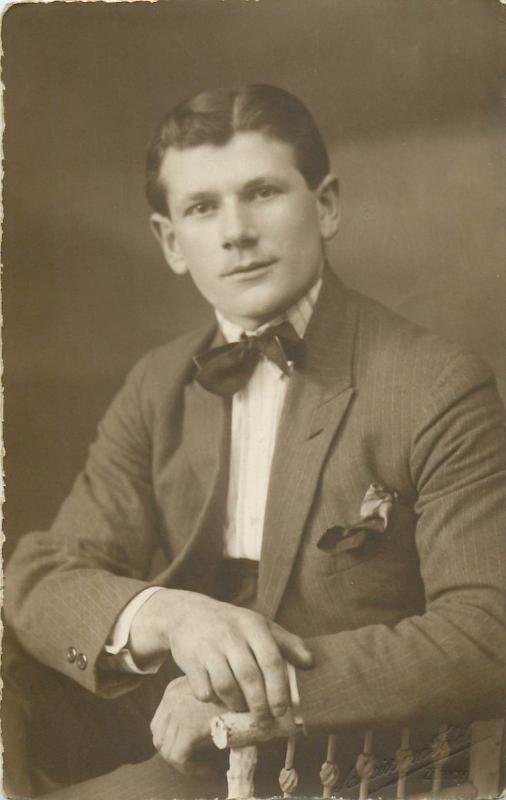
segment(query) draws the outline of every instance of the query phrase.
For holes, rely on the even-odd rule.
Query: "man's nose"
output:
[[[258,237],[251,215],[245,205],[236,199],[224,204],[222,211],[222,223],[223,227],[222,234],[223,239],[222,242],[224,249],[238,248],[242,248],[250,246],[256,242]]]

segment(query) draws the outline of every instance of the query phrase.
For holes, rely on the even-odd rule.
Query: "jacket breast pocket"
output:
[[[379,557],[388,547],[389,532],[385,531],[380,535],[367,531],[358,531],[353,535],[338,541],[330,552],[319,551],[318,556],[319,571],[323,574],[333,574],[357,567]]]
[[[379,569],[388,569],[391,563],[403,558],[408,552],[411,559],[414,545],[414,534],[416,519],[412,506],[403,502],[397,502],[392,510],[385,529],[365,520],[363,525],[359,522],[349,527],[337,524],[325,530],[325,523],[320,519],[317,525],[319,531],[312,534],[311,556],[315,561],[316,570],[321,574],[330,575],[353,569],[377,560]],[[326,513],[326,524],[337,517]]]

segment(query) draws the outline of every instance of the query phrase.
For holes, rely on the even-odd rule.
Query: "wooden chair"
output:
[[[452,800],[483,800],[487,798],[499,798],[503,789],[506,799],[506,787],[501,785],[501,775],[504,770],[505,722],[502,718],[477,722],[462,728],[442,726],[426,755],[427,759],[425,767],[430,769],[432,776],[431,790],[422,794],[409,794],[410,775],[420,766],[410,746],[410,728],[405,728],[400,732],[399,747],[392,762],[397,798],[412,800],[448,798]],[[296,795],[297,779],[294,757],[297,737],[292,734],[293,726],[290,714],[274,723],[270,728],[259,729],[253,716],[248,713],[237,714],[230,712],[214,719],[212,727],[213,740],[220,749],[230,748],[230,762],[228,774],[228,797],[237,800],[251,800],[254,796],[254,774],[258,757],[256,744],[275,738],[287,738],[286,760],[280,772],[280,785],[284,798]],[[373,787],[376,770],[373,735],[372,731],[366,731],[362,752],[358,755],[355,767],[357,777],[359,800],[375,796]],[[339,771],[335,736],[329,734],[327,748],[320,773],[323,799],[334,797],[333,790],[340,796],[341,792],[337,784]],[[468,778],[457,785],[443,788],[445,767],[456,751],[468,756]]]

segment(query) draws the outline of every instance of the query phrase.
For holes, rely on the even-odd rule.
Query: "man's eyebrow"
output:
[[[216,194],[214,192],[205,190],[200,191],[194,192],[184,196],[183,201],[186,203],[190,202],[191,203],[200,202],[216,198]]]
[[[279,175],[265,174],[266,175],[259,176],[247,182],[241,187],[243,191],[250,191],[263,186],[267,184],[272,183],[279,185],[283,185],[285,182]]]
[[[274,183],[278,185],[282,185],[286,182],[280,176],[272,174],[266,174],[256,177],[243,184],[240,188],[241,193],[246,193],[260,187],[264,186],[269,183]],[[193,203],[197,203],[216,199],[218,193],[211,190],[200,190],[183,195],[183,204]]]

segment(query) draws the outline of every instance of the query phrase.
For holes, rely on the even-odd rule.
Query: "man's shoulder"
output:
[[[209,346],[216,334],[217,327],[215,321],[189,331],[167,342],[152,349],[145,354],[144,359],[148,366],[156,371],[166,369],[170,372],[179,371],[192,364],[194,356]]]
[[[193,357],[211,344],[216,334],[216,324],[207,324],[184,334],[166,343],[151,349],[140,358],[129,371],[119,396],[120,400],[139,407],[148,413],[159,407],[167,407],[178,400],[186,383],[191,381],[195,368]]]
[[[194,369],[193,362],[194,356],[209,346],[216,334],[216,324],[211,323],[199,327],[177,337],[146,352],[136,363],[130,373],[142,376],[143,382],[154,383],[170,382],[185,380],[186,376]]]
[[[374,299],[353,290],[347,290],[350,302],[357,312],[357,332],[355,354],[356,371],[362,375],[374,373],[395,376],[398,381],[406,380],[414,384],[422,383],[426,389],[448,375],[455,374],[466,380],[478,380],[491,377],[491,370],[481,357],[463,344],[447,339],[408,319]]]

